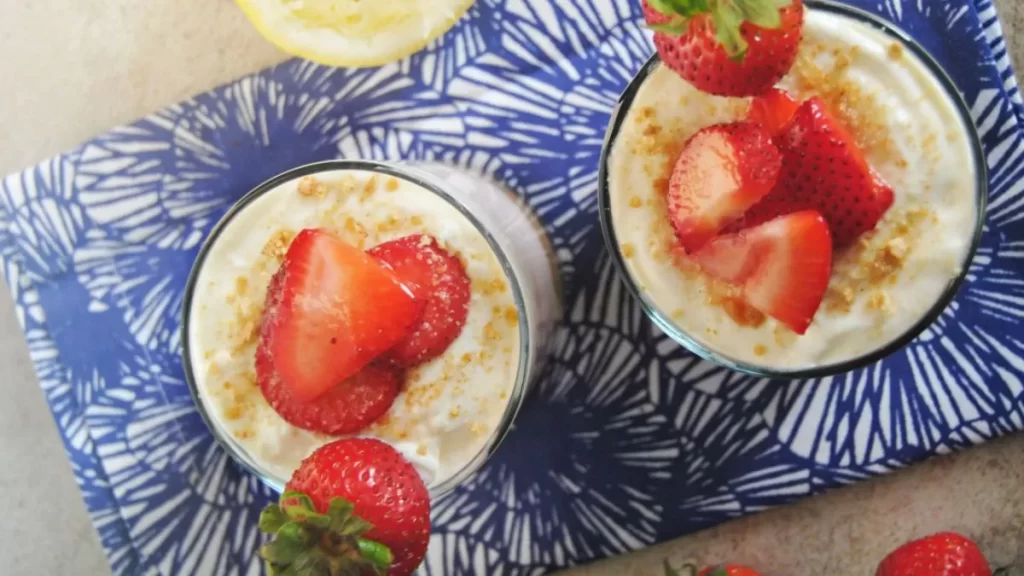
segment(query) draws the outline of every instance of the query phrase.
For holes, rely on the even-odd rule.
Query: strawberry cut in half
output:
[[[290,390],[292,398],[298,402],[310,402],[354,376],[375,358],[408,336],[412,328],[422,315],[424,304],[413,296],[391,271],[360,250],[321,230],[308,228],[298,234],[289,247],[282,264],[269,286],[260,328],[260,345],[266,348],[281,383]]]
[[[784,324],[798,334],[805,334],[822,301],[829,282],[832,268],[832,241],[829,229],[823,217],[817,211],[803,211],[780,217],[763,224],[734,234],[719,236],[692,257],[706,273],[740,287],[744,298],[751,306]]]
[[[311,401],[301,401],[296,398],[291,387],[284,383],[275,368],[270,354],[265,346],[259,346],[256,351],[255,362],[257,381],[263,396],[278,415],[288,422],[302,429],[329,435],[353,434],[363,430],[388,411],[401,389],[403,376],[401,369],[379,362],[367,365],[354,375],[331,388]]]
[[[789,125],[774,139],[783,155],[782,167],[775,189],[747,212],[741,220],[726,228],[727,233],[768,221],[780,215],[808,209],[820,211],[831,228],[835,249],[842,249],[852,244],[858,237],[874,228],[894,202],[894,191],[869,166],[862,152],[848,132],[832,115],[820,99],[812,98],[800,106]]]
[[[411,235],[387,242],[372,248],[368,253],[391,269],[405,286],[419,299],[426,304],[421,318],[408,335],[388,351],[387,356],[395,365],[406,367],[420,364],[441,355],[460,334],[467,320],[470,295],[470,281],[461,261],[439,245],[435,238],[425,235]]]
[[[748,120],[763,127],[768,133],[774,136],[782,132],[789,124],[800,105],[788,92],[779,88],[772,88],[763,95],[753,99],[748,115]]]
[[[706,0],[643,0],[644,19],[654,31],[654,43],[663,63],[701,91],[720,96],[745,97],[763,94],[787,74],[795,61],[802,36],[804,13],[803,0],[792,0],[787,3],[776,0],[736,0],[711,2]]]
[[[781,167],[781,154],[772,143],[768,133],[755,124],[742,122],[711,126],[696,133],[688,140],[675,164],[669,183],[667,205],[670,218],[679,241],[688,253],[694,253],[710,240],[725,226],[743,215],[745,211],[769,193],[775,184]]]

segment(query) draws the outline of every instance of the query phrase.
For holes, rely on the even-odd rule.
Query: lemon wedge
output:
[[[376,66],[395,61],[415,52],[450,29],[472,4],[475,0],[235,0],[262,35],[286,52],[324,64],[349,67]]]

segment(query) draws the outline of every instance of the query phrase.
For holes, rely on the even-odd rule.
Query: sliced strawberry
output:
[[[744,299],[753,307],[783,323],[799,334],[804,334],[818,309],[828,286],[832,264],[832,241],[829,229],[822,215],[815,211],[802,211],[777,218],[739,233],[717,237],[692,257],[706,273],[741,287]]]
[[[861,235],[873,229],[894,201],[893,191],[869,166],[863,154],[851,136],[831,114],[819,98],[811,98],[800,107],[787,128],[775,140],[783,154],[782,170],[774,190],[745,214],[743,219],[726,228],[727,233],[768,221],[780,215],[807,209],[817,210],[825,217],[831,229],[835,247],[840,249],[850,245]]]
[[[670,179],[667,200],[669,215],[677,236],[688,253],[694,252],[714,237],[725,225],[742,216],[747,209],[769,193],[776,181],[781,165],[781,155],[763,129],[751,123],[744,122],[711,126],[698,132],[689,139],[675,165]]]
[[[784,90],[779,88],[772,88],[767,93],[752,100],[748,116],[748,120],[761,126],[770,134],[774,136],[780,133],[785,129],[801,105]]]
[[[372,360],[406,337],[422,314],[423,306],[400,282],[391,271],[358,249],[321,230],[307,229],[299,233],[290,245],[283,262],[268,290],[261,327],[261,345],[266,346],[282,383],[290,388],[293,396],[298,402],[309,402],[353,376]]]
[[[468,305],[470,298],[470,280],[460,260],[440,246],[434,238],[426,235],[412,235],[387,242],[369,250],[369,254],[387,265],[417,298],[426,302],[421,319],[407,336],[388,352],[388,358],[397,366],[412,366],[425,362],[442,354],[460,334],[468,316]]]
[[[262,345],[256,351],[255,364],[258,385],[264,397],[270,405],[283,419],[300,428],[329,435],[335,435],[356,433],[370,425],[389,409],[401,388],[402,380],[402,369],[379,363],[370,364],[348,379],[331,388],[311,401],[304,401],[297,398],[291,386],[285,384],[278,373],[267,347]]]

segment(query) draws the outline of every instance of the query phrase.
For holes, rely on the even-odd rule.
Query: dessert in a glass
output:
[[[546,236],[528,210],[513,195],[485,177],[434,164],[383,164],[360,161],[332,161],[301,167],[267,181],[240,200],[211,233],[197,259],[186,292],[183,328],[185,373],[207,424],[232,455],[279,491],[312,451],[338,438],[353,436],[375,437],[392,445],[416,467],[434,497],[457,485],[484,462],[508,430],[532,379],[536,376],[559,311],[556,274]]]
[[[609,128],[601,164],[601,218],[607,244],[626,282],[650,316],[671,337],[699,355],[735,369],[764,376],[791,378],[837,373],[870,363],[905,345],[941,314],[962,282],[980,237],[987,187],[985,163],[971,117],[956,88],[935,61],[908,36],[872,15],[838,3],[795,1],[778,9],[776,1],[737,1],[741,14],[723,17],[737,28],[718,35],[710,15],[683,16],[667,1],[644,3],[659,52],[629,84]],[[753,5],[774,12],[742,12]]]

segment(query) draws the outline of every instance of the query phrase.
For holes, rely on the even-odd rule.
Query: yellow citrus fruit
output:
[[[380,65],[400,59],[415,52],[451,28],[475,0],[235,0],[262,35],[286,52],[328,65],[355,67]]]

